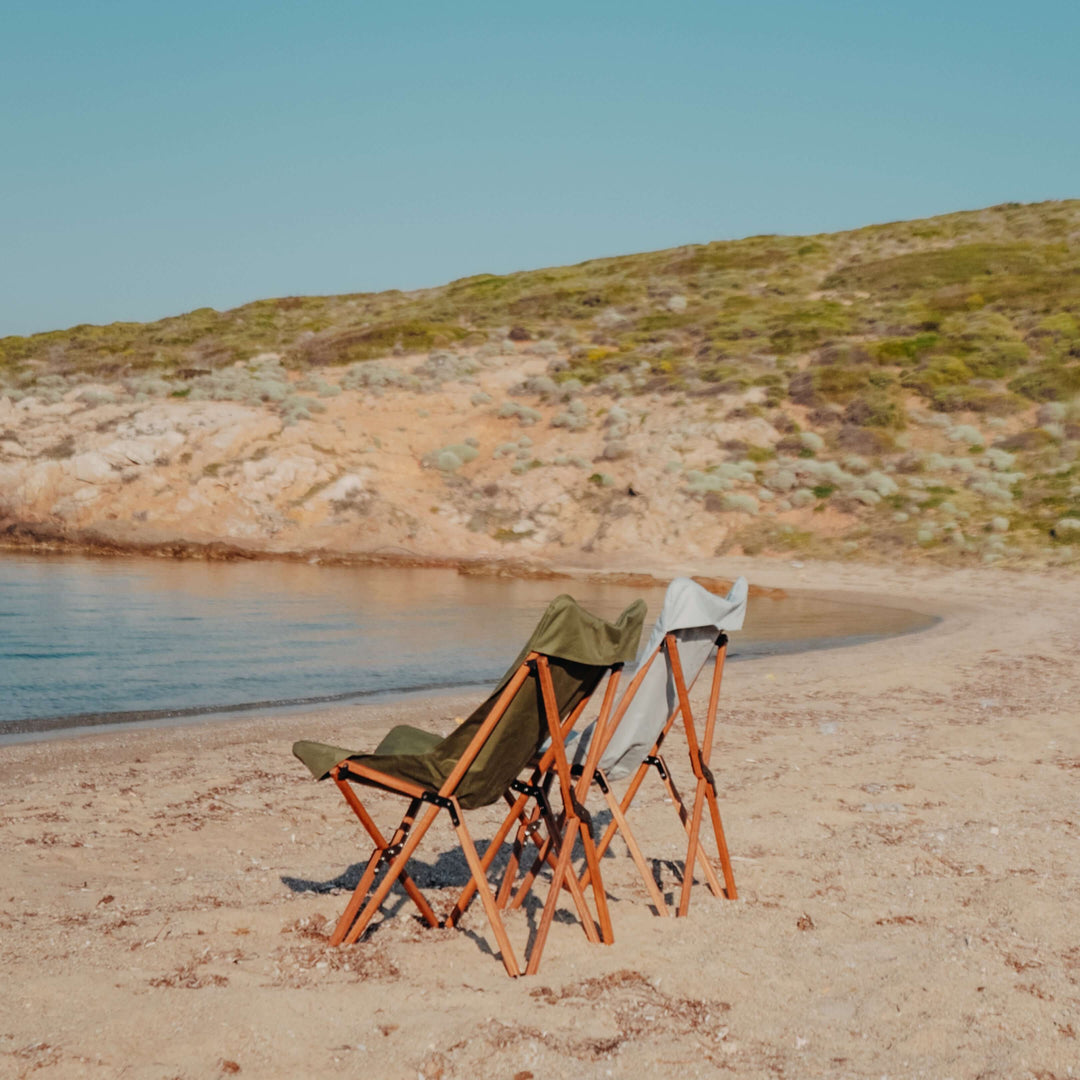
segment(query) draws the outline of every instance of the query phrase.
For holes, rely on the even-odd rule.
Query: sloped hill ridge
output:
[[[1080,201],[1016,205],[810,237],[752,237],[502,276],[480,275],[429,290],[259,301],[224,313],[205,309],[153,323],[89,326],[0,341],[0,525],[11,543],[227,544],[254,551],[532,557],[602,561],[663,551],[674,558],[761,551],[887,558],[1072,563],[1080,549]]]

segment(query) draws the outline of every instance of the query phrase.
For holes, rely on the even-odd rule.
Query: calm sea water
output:
[[[551,597],[566,590],[594,612],[611,618],[640,594],[648,601],[650,621],[659,612],[664,590],[466,577],[452,571],[322,567],[277,562],[217,563],[17,556],[0,556],[0,734],[176,715],[225,712],[245,707],[333,701],[394,692],[491,683],[510,663]],[[752,599],[744,632],[733,636],[733,658],[866,640],[921,628],[934,620],[908,611],[792,593],[787,599]]]

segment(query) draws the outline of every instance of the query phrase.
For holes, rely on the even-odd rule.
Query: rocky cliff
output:
[[[225,381],[247,400],[215,400],[207,386],[163,397],[139,382],[50,386],[48,394],[0,398],[0,529],[8,544],[219,553],[301,554],[314,558],[348,557],[521,559],[613,563],[632,556],[690,558],[728,551],[1000,561],[1073,558],[1070,528],[1055,518],[1063,543],[1041,526],[1018,522],[1013,489],[1027,478],[1019,461],[1022,447],[1054,420],[1043,406],[979,425],[910,408],[913,422],[884,445],[871,428],[815,426],[812,405],[769,406],[765,388],[694,395],[650,392],[632,383],[586,387],[575,380],[556,381],[567,357],[529,343],[503,344],[322,369],[317,378],[286,370],[272,353],[233,366]],[[1071,443],[1059,419],[1065,476],[1071,471]]]

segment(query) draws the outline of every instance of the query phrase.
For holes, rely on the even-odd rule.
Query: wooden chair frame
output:
[[[520,907],[529,892],[544,863],[555,866],[554,848],[563,829],[563,821],[553,819],[547,797],[556,775],[561,777],[553,747],[535,765],[530,783],[516,785],[520,793],[500,831],[504,837],[516,823],[518,827],[511,854],[496,899],[499,909]],[[584,826],[582,832],[586,861],[585,871],[578,885],[582,892],[591,885],[598,909],[607,912],[606,896],[600,875],[599,862],[604,850],[595,845],[591,816],[584,807],[589,787],[599,775],[598,766],[602,751],[625,711],[630,700],[655,658],[655,653],[638,672],[629,685],[618,710],[612,716],[607,699],[595,725],[584,765],[570,766],[569,774],[573,782],[572,801]],[[531,866],[515,889],[515,881],[527,840],[538,848]],[[609,923],[599,940],[609,945],[614,939]],[[632,834],[628,833],[636,857],[642,858]],[[535,804],[526,813],[526,804],[531,797]],[[546,829],[546,835],[540,840],[541,823]],[[640,869],[648,872],[642,859]]]
[[[602,859],[617,831],[621,832],[658,914],[668,916],[668,907],[632,833],[626,815],[649,770],[655,767],[689,838],[677,914],[684,917],[688,912],[695,867],[699,865],[712,894],[734,900],[738,896],[718,803],[716,782],[709,766],[716,727],[718,705],[728,642],[726,633],[719,632],[704,729],[699,743],[675,634],[669,631],[648,662],[652,663],[662,648],[666,653],[678,700],[658,738],[635,772],[621,799],[616,797],[602,771],[596,770],[595,781],[602,791],[612,814],[612,819],[598,845],[598,854]],[[664,742],[680,717],[695,782],[692,810],[688,810],[661,752]],[[722,887],[700,841],[700,828],[707,803],[724,882]],[[583,889],[589,884],[589,868],[580,880]],[[619,719],[631,696],[629,689],[620,710]]]
[[[585,766],[578,772],[576,798],[583,804],[590,784],[599,786],[613,817],[596,847],[595,858],[589,858],[578,884],[583,891],[591,885],[599,908],[604,890],[596,871],[617,831],[621,833],[657,913],[665,917],[671,914],[627,819],[627,813],[650,768],[656,768],[689,839],[677,915],[684,916],[688,911],[695,866],[699,866],[712,894],[736,900],[737,891],[717,799],[716,781],[709,767],[728,640],[726,634],[719,632],[705,727],[699,742],[675,635],[669,632],[631,680],[617,711],[605,726],[596,723]],[[666,654],[676,689],[677,703],[651,749],[639,766],[620,800],[597,763],[651,665],[656,661],[662,649]],[[505,878],[496,899],[499,906],[520,906],[545,862],[551,862],[552,829],[542,842],[535,839],[540,821],[547,816],[535,809],[530,816],[519,815],[521,822],[508,872],[513,874],[527,835],[539,848],[530,868],[512,896]],[[693,806],[689,812],[660,750],[675,724],[681,718],[695,784]],[[700,828],[707,803],[724,881],[720,883],[700,841]]]
[[[329,773],[375,845],[359,881],[331,937],[330,944],[353,943],[360,939],[398,879],[429,927],[443,925],[405,868],[441,809],[449,813],[471,873],[470,880],[445,921],[445,925],[456,925],[473,895],[478,892],[508,974],[515,977],[521,973],[486,874],[510,828],[500,829],[481,858],[466,826],[463,811],[454,793],[514,697],[535,672],[551,744],[544,757],[555,760],[563,797],[562,820],[559,824],[549,810],[549,833],[555,842],[552,857],[556,873],[528,956],[525,974],[536,973],[561,889],[566,888],[572,896],[587,937],[597,941],[612,933],[606,906],[598,903],[599,931],[570,864],[570,855],[581,826],[580,812],[569,784],[570,771],[566,763],[565,738],[588,704],[588,696],[561,722],[547,655],[531,651],[522,662],[437,794],[349,759],[339,762]],[[407,809],[391,838],[387,841],[364,806],[349,780],[409,798]],[[601,712],[605,718],[612,705],[621,664],[613,665]],[[529,796],[518,793],[517,801],[505,794],[507,801],[523,810]],[[599,867],[594,844],[589,865],[599,881]],[[378,885],[372,888],[382,864],[388,867]],[[418,817],[422,805],[429,807]]]

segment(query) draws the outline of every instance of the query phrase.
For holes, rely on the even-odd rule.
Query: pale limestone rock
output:
[[[146,466],[152,465],[164,448],[161,439],[141,438],[116,440],[102,449],[101,454],[111,464],[119,466],[133,465]]]
[[[91,451],[77,455],[70,460],[71,473],[78,480],[84,483],[95,484],[101,484],[113,480],[115,476],[112,466],[102,453]]]
[[[367,488],[365,474],[349,473],[338,478],[313,496],[312,501],[338,502],[347,500],[351,497],[364,492]]]
[[[23,474],[24,478],[21,488],[21,496],[24,501],[32,503],[37,501],[45,496],[53,497],[56,491],[64,477],[64,471],[60,462],[52,461],[43,461],[33,465]]]

